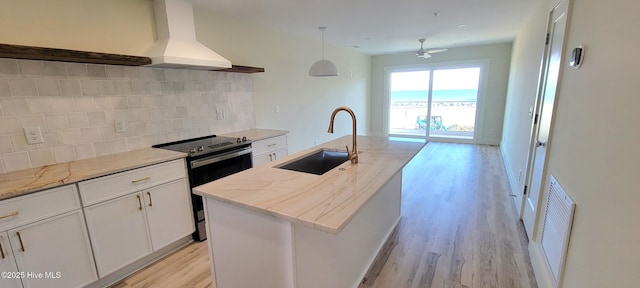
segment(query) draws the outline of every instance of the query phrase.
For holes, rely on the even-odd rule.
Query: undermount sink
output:
[[[318,151],[298,159],[288,162],[276,167],[277,168],[320,175],[321,175],[343,163],[349,159],[346,152],[323,150]]]

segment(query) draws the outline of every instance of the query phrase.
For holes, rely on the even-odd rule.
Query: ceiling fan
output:
[[[449,49],[444,48],[440,49],[426,49],[422,46],[426,40],[425,38],[418,39],[419,43],[420,41],[420,49],[415,52],[415,54],[419,57],[426,58],[424,59],[432,57],[431,53],[432,54],[443,52],[447,51]]]

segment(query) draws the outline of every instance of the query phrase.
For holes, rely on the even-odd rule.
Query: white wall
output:
[[[564,57],[557,97],[555,118],[548,150],[549,158],[546,181],[548,186],[548,175],[552,173],[577,205],[566,265],[566,273],[561,287],[636,287],[640,281],[638,270],[640,255],[640,210],[636,207],[640,201],[640,195],[636,181],[640,170],[640,152],[637,147],[640,140],[640,114],[637,110],[640,105],[640,72],[636,65],[640,63],[635,56],[640,39],[636,26],[640,2],[618,0],[605,2],[596,0],[574,0],[570,12]],[[545,13],[536,13],[519,36],[514,47],[514,68],[519,72],[513,74],[505,121],[504,156],[512,163],[517,163],[526,156],[520,131],[529,131],[529,124],[519,119],[530,103],[531,90],[519,91],[516,83],[529,83],[538,72],[540,56],[538,50],[527,54],[530,48],[523,44],[539,36],[546,21],[550,1],[543,1]],[[585,61],[581,69],[575,70],[567,65],[567,58],[572,48],[585,44]],[[537,237],[530,245],[535,250],[540,244]],[[534,263],[542,261],[536,253],[532,253]]]
[[[302,150],[337,137],[351,132],[351,121],[347,113],[341,112],[336,118],[335,135],[326,133],[332,111],[337,107],[343,105],[351,107],[357,116],[359,134],[364,134],[368,132],[370,92],[371,57],[357,52],[354,48],[337,47],[326,44],[325,49],[326,58],[334,62],[341,73],[338,77],[315,78],[308,76],[308,68],[322,56],[321,43],[321,35],[316,27],[310,27],[309,38],[302,38],[267,29],[251,23],[241,23],[228,16],[215,14],[215,12],[197,9],[195,14],[197,34],[199,40],[236,64],[263,67],[267,71],[253,75],[257,127],[289,130],[289,153]],[[331,38],[331,27],[327,28],[325,39]],[[279,105],[280,113],[275,112],[275,105]]]
[[[456,48],[450,49],[444,53],[439,53],[428,59],[419,58],[412,54],[404,55],[382,55],[373,57],[371,77],[372,89],[371,116],[371,132],[376,133],[385,133],[384,129],[385,125],[383,114],[388,107],[384,106],[385,92],[385,80],[384,71],[385,67],[408,65],[425,64],[453,63],[468,60],[482,60],[487,59],[489,63],[489,73],[486,88],[486,96],[483,107],[479,107],[477,112],[483,124],[477,131],[476,142],[482,144],[489,144],[496,145],[500,142],[509,71],[509,63],[511,55],[511,43],[496,44]],[[490,134],[491,129],[495,129],[494,135]]]

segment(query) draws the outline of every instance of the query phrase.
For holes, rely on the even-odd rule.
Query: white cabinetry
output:
[[[0,287],[23,287],[27,288],[48,287],[82,287],[96,280],[97,276],[88,236],[77,190],[75,185],[69,185],[7,200],[0,202],[0,268],[2,272],[7,272],[0,279]]]
[[[256,167],[284,157],[288,155],[287,142],[287,135],[281,135],[273,137],[255,141],[252,142],[253,166]]]
[[[185,161],[180,159],[85,181],[79,183],[89,230],[99,274],[103,277],[192,233],[194,229],[190,200],[190,192],[186,177]]]

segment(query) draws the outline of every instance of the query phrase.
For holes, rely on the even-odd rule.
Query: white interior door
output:
[[[538,111],[535,116],[534,127],[533,131],[528,166],[527,170],[529,187],[525,200],[523,218],[524,225],[530,239],[533,239],[538,213],[539,204],[544,184],[545,167],[547,156],[547,150],[553,116],[556,91],[562,59],[563,46],[567,15],[568,7],[568,0],[563,0],[551,11],[547,30],[548,34],[548,41],[546,57],[542,71],[544,73],[542,77],[538,95],[539,100]]]

